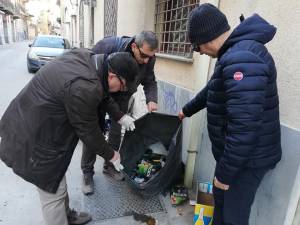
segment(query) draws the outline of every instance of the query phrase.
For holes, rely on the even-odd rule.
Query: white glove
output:
[[[124,167],[120,162],[120,158],[114,161],[111,161],[111,162],[116,170],[119,172],[124,169]]]
[[[130,131],[128,130],[133,131],[135,129],[134,120],[131,116],[125,115],[117,122],[121,125],[124,126],[125,130]]]
[[[125,168],[123,166],[120,162],[120,154],[116,151],[114,151],[114,155],[112,159],[110,161],[113,165],[115,169],[119,172]]]

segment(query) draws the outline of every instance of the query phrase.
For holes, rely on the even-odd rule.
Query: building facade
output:
[[[300,43],[297,41],[300,33],[300,24],[295,21],[300,21],[300,2],[296,0],[290,0],[288,4],[269,0],[262,1],[256,0],[248,1],[204,0],[82,0],[64,1],[60,1],[63,28],[62,33],[70,39],[74,47],[91,47],[99,40],[106,36],[113,35],[126,35],[131,36],[143,30],[154,30],[159,37],[159,51],[156,62],[155,71],[159,88],[159,111],[176,115],[184,104],[205,86],[213,71],[215,60],[192,52],[187,37],[187,29],[186,25],[188,13],[199,4],[209,2],[219,7],[228,17],[231,27],[238,25],[241,12],[246,17],[251,16],[254,12],[259,14],[278,28],[277,33],[273,41],[267,46],[274,57],[278,72],[278,85],[280,100],[280,115],[282,136],[283,158],[274,170],[267,174],[259,190],[254,203],[250,220],[252,225],[275,224],[300,224],[299,220],[300,172],[300,119],[299,115],[300,109],[300,77],[297,70],[300,66],[298,54],[300,50]],[[206,127],[206,113],[205,110],[184,122],[183,159],[187,166],[186,182],[188,186],[199,181],[210,181],[213,177],[214,161],[210,150],[211,146]],[[255,215],[264,215],[259,217]]]
[[[0,45],[4,44],[5,40],[4,39],[4,29],[3,22],[3,18],[5,14],[4,12],[0,10]]]
[[[7,44],[18,41],[22,41],[28,39],[28,30],[27,21],[29,17],[25,9],[25,3],[29,0],[0,0],[0,44]]]

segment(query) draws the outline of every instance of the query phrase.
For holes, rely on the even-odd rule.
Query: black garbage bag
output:
[[[132,132],[126,132],[122,143],[120,152],[122,163],[124,167],[123,173],[124,173],[126,179],[132,188],[144,197],[150,197],[155,195],[168,189],[174,180],[178,177],[178,173],[182,173],[182,161],[181,157],[182,141],[182,134],[181,121],[176,116],[158,113],[149,113],[134,122],[136,129]],[[142,183],[137,183],[134,179],[134,171],[137,165],[151,145],[152,145],[158,143],[162,144],[167,152],[164,165],[161,169],[148,180]]]

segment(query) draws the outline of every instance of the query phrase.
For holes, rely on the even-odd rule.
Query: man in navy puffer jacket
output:
[[[213,225],[247,225],[251,208],[257,188],[266,172],[274,167],[281,158],[280,127],[279,114],[279,104],[276,81],[276,68],[272,57],[264,45],[273,39],[277,29],[256,14],[242,21],[232,32],[225,15],[214,6],[210,4],[202,4],[190,13],[188,24],[188,31],[189,37],[195,51],[217,58],[214,72],[206,87],[184,106],[179,114],[180,119],[191,116],[195,113],[206,107],[209,136],[212,143],[212,151],[217,163],[215,168],[214,187],[215,210],[213,221]]]

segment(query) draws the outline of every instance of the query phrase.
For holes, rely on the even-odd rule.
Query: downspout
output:
[[[189,188],[192,188],[193,184],[194,173],[197,154],[202,142],[203,135],[203,131],[205,128],[204,124],[206,115],[206,112],[200,111],[200,112],[192,116],[190,120],[190,135],[189,146],[187,152],[187,158],[185,170],[184,185]],[[201,61],[201,65],[199,65],[200,76],[196,77],[196,82],[195,89],[196,93],[202,89],[208,81],[211,68],[213,68],[214,62],[210,57],[201,55],[197,61]],[[206,3],[210,3],[218,7],[220,0],[209,0],[207,1],[201,1],[201,4]],[[193,56],[197,59],[197,57]]]
[[[185,174],[184,183],[186,187],[191,188],[192,188],[193,182],[195,165],[196,161],[196,157],[202,141],[202,136],[203,130],[205,127],[204,125],[206,113],[205,111],[200,111],[200,112],[193,115],[190,119],[190,135],[189,144],[187,152],[187,160],[185,170]],[[198,56],[199,60],[201,63],[201,71],[200,75],[201,75],[197,81],[195,86],[196,93],[202,89],[205,85],[207,82],[208,77],[209,73],[209,69],[211,61],[210,57],[204,56]]]

